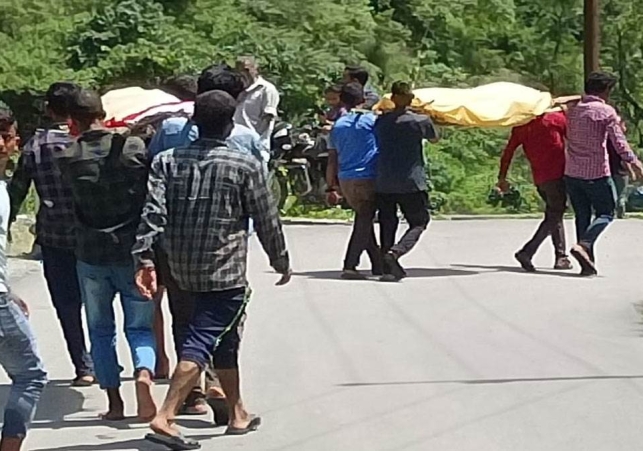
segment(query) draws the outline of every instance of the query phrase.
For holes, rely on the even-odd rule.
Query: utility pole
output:
[[[584,65],[586,78],[592,72],[599,70],[600,64],[600,13],[599,0],[584,0],[584,56]]]

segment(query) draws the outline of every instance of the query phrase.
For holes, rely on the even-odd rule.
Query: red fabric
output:
[[[563,178],[565,174],[565,140],[567,125],[567,118],[563,112],[547,113],[537,118],[527,124],[513,128],[509,142],[502,155],[500,175],[505,177],[511,164],[511,162],[518,147],[522,146],[526,157],[531,165],[534,183],[538,185]]]

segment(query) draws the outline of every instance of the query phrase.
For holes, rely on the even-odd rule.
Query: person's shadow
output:
[[[85,396],[78,390],[70,387],[69,382],[57,381],[50,381],[46,387],[38,404],[37,410],[32,428],[39,428],[41,424],[46,428],[50,428],[54,425],[63,423],[66,416],[83,411]],[[0,405],[5,406],[11,390],[11,384],[0,385]]]
[[[456,264],[451,266],[455,268],[460,268],[468,270],[475,270],[479,273],[508,273],[526,275],[532,275],[551,276],[567,278],[582,278],[576,271],[567,271],[545,270],[537,268],[537,272],[527,272],[518,266],[488,265],[460,264]]]
[[[441,278],[461,276],[471,276],[478,275],[480,271],[450,268],[406,268],[407,278],[411,279],[418,278]],[[316,271],[297,272],[293,276],[304,277],[311,279],[330,280],[342,280],[342,271],[334,270],[320,270]],[[370,276],[370,272],[363,271],[364,275],[369,276],[366,280],[374,280]]]

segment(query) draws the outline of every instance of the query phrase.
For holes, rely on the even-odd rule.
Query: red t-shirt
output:
[[[513,129],[509,142],[503,153],[501,161],[501,175],[506,175],[517,148],[522,146],[526,157],[531,166],[534,182],[537,185],[563,178],[565,173],[565,139],[567,127],[567,119],[564,112],[555,112],[543,115],[526,124]]]

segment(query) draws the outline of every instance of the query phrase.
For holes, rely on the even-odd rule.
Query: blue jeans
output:
[[[17,305],[8,299],[6,294],[0,294],[0,364],[5,370],[13,383],[5,409],[2,436],[10,438],[24,438],[35,413],[38,402],[47,382],[47,378],[36,345],[34,335],[26,317]]]
[[[142,297],[135,286],[133,265],[115,266],[97,266],[78,261],[77,269],[83,300],[86,310],[91,348],[91,353],[95,368],[96,376],[102,389],[120,388],[120,373],[122,369],[119,364],[116,349],[116,330],[113,304],[116,294],[119,293],[124,315],[124,328],[136,372],[146,370],[153,374],[156,362],[155,340],[153,331],[154,303]]]
[[[576,224],[577,242],[586,248],[593,258],[595,244],[600,236],[613,221],[616,207],[616,200],[615,187],[611,177],[606,177],[594,180],[585,180],[567,177],[565,181],[572,206],[576,216]]]

